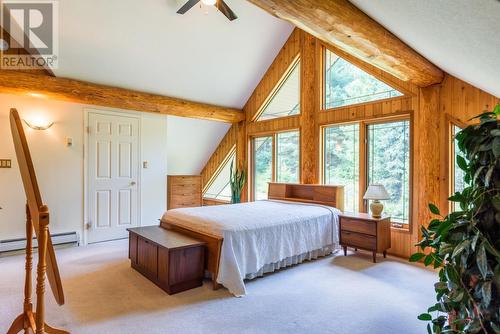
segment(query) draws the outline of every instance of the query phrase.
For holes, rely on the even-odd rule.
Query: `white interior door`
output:
[[[88,167],[88,204],[87,241],[91,243],[123,238],[127,237],[127,228],[138,226],[138,217],[139,161],[138,152],[139,130],[139,119],[131,117],[94,113],[90,112],[88,122],[88,157],[87,161]]]

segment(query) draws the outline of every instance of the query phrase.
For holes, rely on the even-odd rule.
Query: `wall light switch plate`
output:
[[[143,161],[143,169],[147,169],[148,167],[148,161]]]
[[[11,168],[11,159],[0,159],[0,168]]]

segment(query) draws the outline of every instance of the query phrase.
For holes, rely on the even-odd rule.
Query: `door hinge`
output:
[[[87,133],[90,134],[91,132],[90,126],[87,126],[86,129]]]
[[[91,222],[87,222],[85,225],[85,229],[88,230],[90,230],[92,226],[92,223]]]

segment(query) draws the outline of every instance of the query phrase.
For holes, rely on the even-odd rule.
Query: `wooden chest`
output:
[[[189,207],[197,207],[202,206],[202,187],[201,176],[175,175],[169,175],[167,181],[167,210],[178,208]]]
[[[173,294],[203,285],[202,284],[204,271],[205,253],[205,243],[193,238],[156,226],[129,228],[129,257],[131,261],[131,266],[168,293]]]

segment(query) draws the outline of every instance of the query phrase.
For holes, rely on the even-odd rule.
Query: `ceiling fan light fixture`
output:
[[[216,4],[217,0],[201,0],[203,4],[207,5],[208,6],[212,6]]]

